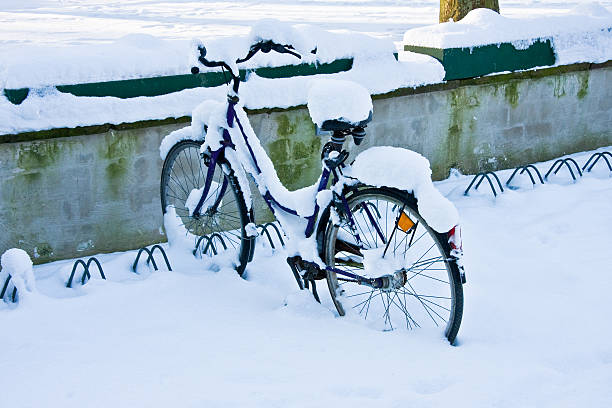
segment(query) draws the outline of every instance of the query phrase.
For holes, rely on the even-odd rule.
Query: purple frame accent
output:
[[[212,152],[210,162],[207,171],[206,179],[205,183],[204,190],[193,213],[195,216],[199,215],[202,208],[204,202],[210,190],[211,185],[215,167],[218,160],[226,146],[222,146],[221,148]]]
[[[381,239],[383,243],[387,243],[377,221],[375,219],[368,208],[367,205],[362,205],[362,207],[366,213],[367,216],[371,223],[373,224],[376,231]]]
[[[359,275],[344,271],[330,266],[326,266],[325,270],[332,272],[334,272],[338,275],[347,276],[345,277],[353,278],[359,282],[357,283],[377,289],[383,288],[384,284],[382,277],[374,278],[366,278]]]
[[[351,226],[355,233],[355,238],[358,240],[356,241],[360,244],[364,244],[360,237],[358,231],[357,233],[353,215],[351,211],[345,196],[343,194],[341,195],[340,195],[343,207],[347,214],[348,215]]]
[[[258,174],[262,174],[262,172],[252,148],[249,143],[248,138],[240,121],[235,112],[235,102],[228,102],[227,121],[229,126],[233,128],[234,120],[237,123],[255,166]],[[296,210],[287,207],[281,204],[267,191],[263,197],[266,203],[274,214],[276,208],[295,216],[299,216]],[[315,203],[315,208],[313,214],[304,218],[308,219],[308,224],[305,232],[307,237],[311,236],[314,230],[314,227],[319,210],[319,206]],[[324,169],[318,186],[317,193],[325,189],[329,180],[330,174],[329,170]]]

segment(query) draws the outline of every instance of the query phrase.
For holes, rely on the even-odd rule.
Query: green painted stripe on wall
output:
[[[110,96],[124,99],[143,96],[157,96],[199,87],[216,87],[226,83],[226,78],[222,72],[206,72],[206,73],[178,75],[136,79],[55,86],[59,91],[77,96],[90,97],[101,97]],[[304,64],[275,67],[262,67],[251,70],[239,70],[243,81],[246,77],[248,71],[253,72],[261,77],[272,79],[321,74],[329,74],[347,71],[353,67],[353,58],[346,58],[323,64]],[[29,88],[4,89],[4,94],[11,103],[20,104],[26,99],[29,93]]]
[[[439,60],[445,68],[446,74],[444,80],[450,80],[472,78],[498,72],[524,70],[536,67],[555,65],[555,55],[552,45],[551,39],[537,39],[528,47],[524,49],[518,49],[510,43],[493,44],[475,47],[451,48],[444,49],[409,45],[404,45],[404,50],[429,55]]]

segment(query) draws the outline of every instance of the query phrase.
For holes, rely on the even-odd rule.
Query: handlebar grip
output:
[[[284,45],[275,43],[271,43],[271,49],[279,53],[286,53],[294,56],[300,59],[301,59],[301,55],[294,51],[292,50],[294,50],[293,46],[289,45]]]
[[[279,53],[286,53],[294,56],[299,59],[302,59],[301,55],[294,51],[294,47],[291,45],[284,45],[275,43],[271,40],[261,41],[251,46],[248,54],[246,57],[236,60],[236,63],[241,63],[246,61],[253,57],[258,51],[262,51],[264,53],[268,53],[273,50]],[[222,67],[231,72],[231,69],[228,64],[222,61],[210,61],[206,59],[207,51],[205,45],[198,45],[198,50],[200,54],[198,58],[198,62],[207,67]],[[190,69],[192,74],[197,74],[200,72],[199,67],[195,66]],[[312,55],[317,52],[317,48],[311,51]]]
[[[199,44],[198,49],[200,53],[200,57],[203,58],[206,56],[207,52],[207,51],[204,45],[200,45]]]

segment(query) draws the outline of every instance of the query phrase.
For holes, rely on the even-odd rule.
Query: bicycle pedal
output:
[[[312,262],[306,262],[302,261],[302,270],[305,272],[301,275],[303,279],[312,281],[324,279],[326,276],[325,272],[317,265]]]

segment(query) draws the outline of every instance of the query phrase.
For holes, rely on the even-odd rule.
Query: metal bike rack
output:
[[[577,179],[570,163],[574,165],[580,177],[582,177],[582,173],[579,166],[574,159],[571,158],[561,159],[556,160],[545,175],[544,178],[547,181],[548,177],[553,170],[556,175],[561,168],[564,163],[567,168],[574,181],[578,180]]]
[[[532,174],[530,169],[534,170],[541,184],[544,184],[544,181],[539,171],[534,165],[530,164],[525,166],[520,166],[516,168],[505,184],[508,187],[510,187],[510,183],[517,173],[520,171],[519,175],[521,175],[526,172],[529,176],[531,181],[534,186],[536,185],[536,182]]]
[[[480,179],[475,186],[473,190],[477,190],[484,179],[486,178],[488,182],[495,197],[497,196],[497,193],[493,183],[489,175],[492,175],[495,179],[500,190],[500,192],[504,192],[502,185],[498,177],[495,173],[490,171],[482,172],[475,175],[468,187],[465,191],[463,195],[467,196],[469,191],[480,176]]]
[[[285,244],[281,234],[280,230],[276,224],[272,222],[269,222],[269,223],[257,225],[257,229],[260,230],[260,234],[265,233],[269,243],[272,249],[276,249],[274,242],[270,233],[267,228],[271,228],[275,231],[279,241],[280,241],[281,246],[285,247]]]
[[[213,256],[218,254],[218,245],[221,245],[225,251],[228,247],[223,237],[218,233],[214,233],[209,235],[200,236],[197,241],[194,250],[192,251],[194,256],[201,255],[208,255]],[[272,249],[277,249],[273,238],[273,234],[269,233],[271,228],[273,230],[281,245],[284,247],[285,243],[283,239],[283,235],[278,226],[273,222],[257,225],[256,227],[260,235],[265,235]]]
[[[198,250],[202,244],[202,241],[206,243],[204,247],[200,252],[201,255],[205,254],[209,255],[208,251],[211,250],[213,255],[217,255],[218,253],[214,243],[215,239],[222,245],[224,250],[227,250],[227,245],[224,240],[222,236],[218,233],[214,233],[209,236],[205,235],[199,237],[196,243],[195,248],[193,251],[193,255],[196,256],[198,252]]]
[[[531,164],[515,168],[511,175],[505,183],[506,187],[511,188],[510,184],[517,174],[521,175],[526,172],[533,185],[539,184],[537,182],[544,185],[551,173],[557,174],[564,165],[567,168],[574,182],[577,180],[576,172],[582,178],[584,170],[589,173],[601,158],[605,162],[609,170],[612,172],[612,153],[607,151],[601,152],[594,153],[581,168],[573,158],[562,158],[555,161],[543,177],[538,169],[535,165]],[[501,192],[504,192],[498,177],[494,172],[487,171],[476,174],[463,194],[468,195],[469,191],[476,182],[474,190],[477,190],[484,179],[486,178],[495,196],[497,196],[497,192],[493,183],[489,175],[494,177]],[[533,173],[534,171],[537,178],[537,180]]]
[[[6,279],[3,286],[1,291],[0,292],[0,300],[4,300],[4,297],[7,291],[11,279],[11,275],[9,274]],[[11,299],[12,303],[16,303],[18,299],[17,294],[17,289],[13,284],[13,287]]]
[[[75,273],[79,265],[82,265],[83,269],[83,274],[80,280],[82,285],[83,285],[91,278],[90,269],[91,264],[94,263],[96,264],[98,271],[102,279],[106,280],[102,267],[99,261],[94,257],[88,259],[86,264],[82,259],[78,259],[74,264],[71,274],[67,283],[65,287],[72,288],[73,278],[74,280]]]
[[[162,255],[166,265],[169,271],[172,271],[168,258],[163,248],[159,245],[155,245],[150,248],[145,247],[141,248],[138,253],[136,258],[132,266],[132,271],[138,274],[137,270],[138,262],[143,252],[147,253],[148,256],[146,262],[147,264],[151,263],[153,266],[155,271],[158,271],[158,267],[155,261],[154,256],[155,250],[159,250]]]
[[[591,171],[600,158],[603,158],[609,170],[612,171],[612,166],[610,162],[606,156],[610,156],[610,159],[612,159],[612,153],[611,153],[607,151],[603,151],[605,152],[600,152],[593,154],[582,168],[583,173],[585,169],[591,164],[587,171],[587,172],[591,172]],[[592,163],[590,162],[594,160]]]

